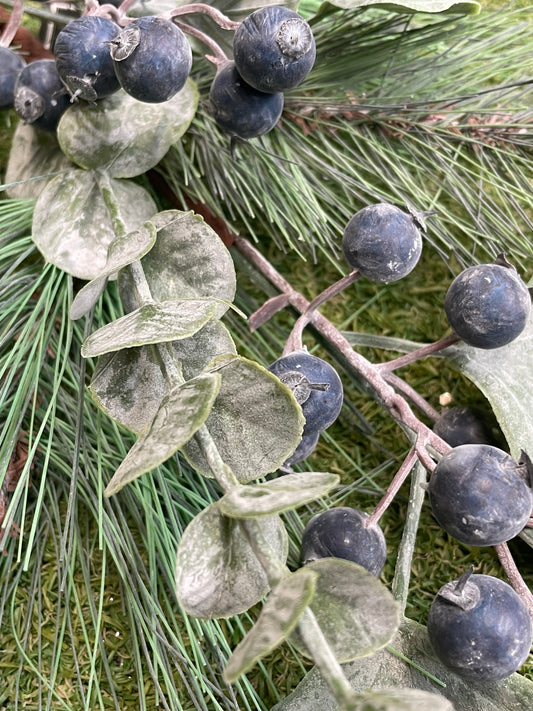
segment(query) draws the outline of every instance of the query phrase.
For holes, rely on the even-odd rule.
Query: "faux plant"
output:
[[[46,263],[67,274],[74,286],[68,309],[69,324],[85,323],[81,356],[91,364],[90,394],[107,418],[137,438],[114,472],[100,468],[104,498],[113,498],[176,456],[213,484],[217,497],[187,524],[176,547],[175,594],[181,609],[192,618],[217,619],[242,615],[264,600],[256,621],[224,663],[223,680],[230,685],[286,641],[314,663],[328,689],[316,703],[346,710],[420,708],[430,703],[443,710],[454,708],[439,687],[452,678],[450,699],[462,710],[461,664],[450,672],[429,651],[422,664],[413,663],[430,686],[403,681],[391,689],[380,683],[371,691],[345,670],[401,653],[406,637],[423,635],[404,615],[417,522],[422,502],[424,471],[429,475],[429,499],[438,521],[451,515],[439,499],[438,476],[445,464],[466,450],[455,450],[425,422],[432,407],[395,372],[422,358],[442,355],[458,362],[489,395],[506,436],[510,454],[492,447],[497,463],[487,475],[517,498],[517,520],[507,527],[506,511],[488,509],[490,536],[478,545],[493,545],[513,589],[512,598],[524,613],[519,651],[498,677],[483,671],[478,678],[498,681],[523,665],[532,637],[533,597],[511,557],[507,541],[519,533],[530,543],[533,433],[526,403],[513,408],[513,425],[510,429],[510,402],[500,395],[506,369],[496,387],[482,379],[498,359],[514,363],[527,351],[532,332],[530,292],[512,263],[499,259],[498,266],[520,291],[519,310],[498,326],[497,343],[491,329],[504,303],[499,291],[481,292],[456,304],[447,296],[446,311],[454,332],[384,363],[372,363],[318,309],[363,279],[385,283],[408,278],[420,258],[423,242],[431,237],[430,209],[371,201],[344,223],[342,245],[347,273],[311,301],[293,288],[250,240],[233,235],[231,253],[211,225],[192,210],[158,209],[156,194],[143,179],[154,169],[167,172],[199,115],[218,133],[236,172],[257,137],[275,135],[285,102],[284,92],[312,80],[316,28],[332,8],[325,3],[308,22],[300,14],[270,6],[234,20],[214,7],[194,3],[132,19],[133,4],[126,0],[119,6],[87,4],[79,32],[86,33],[90,18],[106,18],[123,29],[89,41],[108,45],[118,83],[103,91],[89,70],[76,71],[68,61],[73,52],[60,32],[64,71],[58,66],[66,105],[44,125],[37,123],[50,109],[40,85],[15,81],[13,103],[21,121],[15,132],[5,185],[13,200],[32,198],[32,240]],[[403,431],[410,448],[380,503],[362,517],[364,532],[379,530],[378,522],[409,475],[413,483],[406,535],[398,557],[392,591],[378,577],[383,560],[374,569],[338,553],[306,555],[300,567],[289,567],[285,514],[331,495],[341,480],[335,472],[293,472],[302,436],[313,436],[331,426],[342,408],[342,380],[331,365],[307,352],[303,334],[312,327]],[[299,312],[283,349],[268,367],[240,354],[226,319],[230,311],[245,317],[235,303],[237,278],[233,256],[244,260],[278,291],[249,316],[254,332],[289,306]],[[290,61],[270,85],[262,67],[258,85],[252,84],[253,69],[242,64],[250,28],[268,36],[266,52],[292,52]],[[189,75],[194,62],[187,37],[205,48],[216,72],[207,98]],[[519,708],[520,698],[533,699],[532,683],[516,674],[494,692],[501,709]],[[177,43],[180,68],[171,65],[145,85],[143,67],[157,51],[166,56],[165,43]],[[108,288],[119,294],[121,310],[95,329],[91,326]],[[462,313],[474,298],[480,300],[477,341],[464,337]],[[436,2],[433,12],[476,10],[476,3]],[[220,37],[235,32],[239,43],[233,63]],[[480,504],[472,492],[461,515],[468,519],[467,503]],[[405,2],[401,9],[419,11],[419,4]],[[293,119],[304,123],[303,138],[309,134],[304,114]],[[387,347],[377,334],[374,345]],[[478,271],[494,269],[488,262]],[[509,478],[500,482],[499,469]]]

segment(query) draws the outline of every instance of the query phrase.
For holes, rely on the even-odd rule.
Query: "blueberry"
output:
[[[342,249],[347,262],[353,269],[358,269],[362,276],[376,282],[393,282],[406,276],[416,265],[422,253],[422,239],[420,229],[424,225],[414,213],[405,212],[390,204],[380,203],[364,207],[354,215],[347,224],[342,239]]]
[[[192,53],[190,45],[183,31],[171,21],[155,16],[144,16],[130,22],[110,43],[110,48],[116,75],[121,86],[130,95],[140,101],[150,103],[159,103],[169,100],[184,87],[192,66]]]
[[[365,528],[364,524],[369,515],[364,512],[350,507],[335,507],[318,514],[311,518],[304,530],[302,538],[301,559],[304,564],[314,560],[329,557],[334,557],[349,560],[360,565],[377,578],[385,565],[387,554],[385,538],[381,529],[377,524]]]
[[[514,267],[506,262],[485,264],[470,267],[459,274],[453,281],[448,290],[445,298],[444,307],[450,325],[454,332],[469,345],[484,349],[498,348],[511,342],[522,332],[529,318],[531,310],[531,297],[528,289]]]
[[[325,430],[335,421],[341,410],[343,399],[343,388],[342,383],[335,369],[328,363],[302,349],[281,357],[269,366],[269,370],[279,378],[286,386],[290,388],[301,407],[305,420],[303,435],[307,436]]]
[[[0,47],[0,108],[5,108],[12,107],[14,103],[14,89],[16,80],[19,74],[26,65],[25,61],[21,56],[11,49],[7,47]]]
[[[270,94],[259,91],[247,84],[239,74],[233,61],[229,61],[220,66],[211,85],[209,97],[212,114],[219,127],[226,132],[242,139],[247,139],[260,136],[270,131],[277,123],[282,113],[284,102],[284,97],[282,93]]]
[[[428,487],[429,501],[434,516],[443,529],[462,543],[475,546],[487,546],[499,544],[514,537],[525,527],[532,510],[532,493],[524,474],[524,467],[516,462],[510,455],[496,447],[484,444],[465,444],[455,447],[442,457],[431,475]]]
[[[119,25],[107,18],[94,15],[77,17],[64,27],[57,36],[54,46],[54,52],[58,73],[74,99],[79,98],[92,102],[115,92],[120,88],[109,49],[109,42],[115,38],[121,30]]]
[[[281,468],[290,468],[293,464],[297,464],[303,461],[312,454],[319,440],[320,432],[317,432],[312,434],[302,436],[301,440],[294,452],[284,463]]]
[[[234,60],[239,73],[249,85],[262,92],[271,93],[283,92],[300,84],[314,65],[316,53],[315,41],[310,27],[306,20],[294,11],[282,6],[268,6],[254,11],[241,22],[234,35],[233,48]]]
[[[505,444],[503,435],[493,414],[478,407],[466,406],[454,406],[445,411],[435,423],[432,430],[453,447],[465,444],[489,444],[500,447]]]
[[[51,59],[40,59],[27,64],[18,75],[15,85],[14,96],[14,105],[17,113],[25,123],[31,124],[37,128],[49,131],[55,131],[60,118],[70,104],[68,95],[57,71],[55,60]]]
[[[532,625],[526,605],[510,585],[497,578],[488,575],[474,574],[468,571],[462,577],[443,586],[436,595],[430,608],[427,626],[429,638],[437,657],[457,674],[469,680],[480,681],[500,681],[519,669],[528,656],[533,639]]]

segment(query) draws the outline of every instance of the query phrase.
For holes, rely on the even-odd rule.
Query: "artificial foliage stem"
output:
[[[211,50],[212,54],[211,55],[205,54],[206,59],[216,65],[217,67],[228,61],[227,55],[217,42],[207,34],[196,28],[178,20],[174,19],[174,23],[184,32],[200,40]]]
[[[390,373],[392,371],[421,359],[422,358],[433,355],[462,340],[455,334],[453,333],[440,339],[436,342],[425,345],[413,351],[386,362],[378,364],[375,367],[382,372]]]
[[[24,0],[14,0],[12,11],[8,20],[4,26],[3,30],[0,36],[0,47],[9,47],[20,25],[24,9]]]
[[[507,543],[503,542],[494,546],[496,552],[503,568],[513,588],[527,606],[532,621],[533,623],[533,594],[524,581],[518,569],[512,556]]]
[[[376,524],[395,497],[414,466],[419,459],[416,444],[411,449],[405,458],[400,468],[392,480],[384,495],[371,514],[366,519],[363,527],[368,528]]]
[[[169,18],[172,18],[189,14],[206,14],[220,27],[225,30],[236,30],[241,23],[237,21],[233,21],[221,12],[221,11],[210,5],[202,3],[192,3],[190,4],[183,5],[167,13]]]

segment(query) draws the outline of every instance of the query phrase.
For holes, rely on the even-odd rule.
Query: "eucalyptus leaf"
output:
[[[297,624],[304,610],[313,596],[318,575],[309,569],[301,570],[298,575],[290,574],[283,578],[270,593],[255,624],[234,650],[224,670],[224,678],[226,682],[232,683],[254,666],[257,661],[268,654],[282,644],[288,637]]]
[[[475,14],[479,13],[481,7],[480,3],[473,0],[403,0],[396,2],[389,0],[327,0],[321,4],[315,16],[316,17],[338,9],[347,10],[369,7],[378,7],[390,11],[401,13],[413,13],[417,12],[426,13],[436,13]]]
[[[174,210],[159,212],[152,220],[158,232],[156,244],[142,260],[143,269],[153,297],[156,301],[201,297],[209,297],[221,300],[217,306],[216,317],[220,318],[228,308],[222,301],[233,302],[235,296],[236,280],[234,263],[229,252],[218,235],[200,216],[193,213]],[[131,277],[126,271],[118,276],[122,297],[126,311],[136,306],[132,298],[134,292]]]
[[[452,703],[442,697],[430,692],[413,689],[383,689],[378,691],[369,691],[359,696],[355,701],[353,707],[353,711],[429,711],[454,711],[454,707]]]
[[[519,460],[522,449],[533,456],[533,419],[532,414],[533,392],[533,318],[530,319],[526,327],[519,337],[507,345],[496,349],[484,350],[461,343],[446,349],[445,355],[458,365],[460,371],[470,379],[481,391],[489,401],[509,445],[512,456]]]
[[[246,483],[278,469],[293,452],[301,438],[304,420],[301,410],[291,391],[267,370],[254,361],[238,356],[221,356],[213,361],[205,372],[220,372],[222,376],[221,388],[206,424],[223,459],[241,483]],[[210,469],[196,442],[192,439],[183,449],[184,454],[193,467],[206,476],[212,476]]]
[[[310,606],[319,624],[335,655],[341,663],[372,654],[389,643],[397,631],[400,620],[399,609],[391,593],[381,582],[362,567],[350,561],[336,558],[323,558],[307,564],[302,570],[310,569],[319,575],[314,596]],[[311,656],[297,629],[291,636],[291,641],[304,656]]]
[[[91,394],[99,406],[111,417],[123,426],[138,434],[144,432],[150,425],[163,399],[169,390],[169,385],[162,368],[160,360],[153,345],[148,345],[124,349],[99,357],[90,385]],[[179,366],[185,379],[191,379],[200,373],[214,357],[224,354],[236,354],[235,345],[226,327],[218,320],[212,319],[190,337],[172,342],[172,356]]]
[[[5,184],[19,183],[10,187],[6,191],[11,198],[23,199],[28,198],[37,198],[52,178],[48,176],[65,169],[74,168],[73,164],[60,149],[55,133],[37,130],[30,124],[25,124],[21,121],[17,126],[12,137],[10,150],[5,177]]]
[[[307,472],[288,474],[267,482],[238,487],[223,496],[219,502],[220,509],[225,515],[236,518],[253,518],[259,516],[270,515],[296,508],[324,496],[340,482],[340,476],[330,473]]]
[[[189,79],[182,90],[166,102],[158,103],[149,103],[138,101],[121,90],[94,103],[80,102],[70,107],[62,116],[57,129],[59,145],[71,161],[85,169],[104,169],[112,178],[131,178],[142,174],[156,165],[164,156],[172,144],[176,143],[189,127],[197,108],[198,94],[195,84]]]
[[[109,277],[132,262],[142,257],[153,247],[157,234],[153,223],[147,222],[139,229],[124,235],[117,236],[109,245],[106,263],[100,276],[86,284],[75,296],[69,314],[71,319],[75,320],[80,318],[88,312],[95,304],[102,292]]]
[[[140,476],[162,464],[180,448],[205,422],[220,386],[220,377],[214,372],[193,379],[173,387],[163,400],[147,433],[141,436],[129,451],[105,489],[104,494],[109,497],[117,492],[124,486]]]
[[[56,177],[49,182],[37,200],[34,211],[32,231],[32,238],[46,260],[74,277],[89,280],[99,277],[106,264],[109,245],[116,237],[111,215],[102,194],[97,173],[77,169]],[[133,182],[110,179],[109,186],[121,219],[127,232],[134,232],[157,211],[154,201],[146,190]]]
[[[223,618],[242,613],[261,600],[270,588],[267,577],[239,523],[221,514],[217,502],[207,507],[190,522],[184,532],[178,547],[176,563],[176,590],[179,603],[188,614],[202,618]],[[282,563],[286,561],[288,546],[287,532],[278,516],[261,518],[260,525],[265,539]]]
[[[533,683],[517,673],[500,682],[477,682],[463,679],[443,666],[434,655],[425,627],[413,621],[404,619],[391,645],[378,651],[372,656],[356,660],[343,667],[344,672],[356,692],[363,694],[369,689],[410,688],[436,693],[453,703],[455,711],[525,711],[531,709],[533,700]],[[271,711],[337,711],[338,705],[317,668],[308,673],[293,693],[274,707]],[[433,680],[438,678],[440,685]]]
[[[146,304],[131,312],[101,327],[86,339],[81,350],[83,357],[94,357],[107,353],[130,347],[171,341],[189,337],[199,330],[215,314],[216,306],[211,300],[185,299],[180,301],[166,301]]]

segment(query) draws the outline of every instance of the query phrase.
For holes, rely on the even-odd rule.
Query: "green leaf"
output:
[[[117,492],[124,486],[140,476],[163,463],[179,449],[204,424],[220,387],[220,376],[214,373],[199,376],[182,384],[173,387],[163,400],[148,432],[139,438],[130,450],[105,489],[104,494],[109,497]]]
[[[131,178],[142,174],[157,164],[188,128],[197,108],[198,94],[194,83],[189,79],[183,89],[168,101],[155,104],[137,101],[121,90],[92,104],[81,102],[73,105],[63,115],[57,128],[58,144],[71,161],[85,169],[104,169],[112,178]]]
[[[222,515],[216,503],[209,506],[192,520],[186,528],[179,545],[176,562],[176,588],[178,601],[189,615],[202,618],[223,618],[242,613],[258,602],[269,591],[269,584],[265,573],[238,522]],[[279,517],[264,517],[260,522],[264,536],[276,555],[285,563],[288,545],[287,533]]]
[[[254,666],[257,661],[271,652],[284,642],[296,626],[304,610],[313,596],[318,575],[309,569],[300,571],[298,575],[291,574],[283,578],[271,592],[261,611],[260,615],[252,628],[234,650],[224,670],[224,678],[227,683],[232,683]]]
[[[51,180],[41,193],[35,206],[32,231],[32,238],[46,260],[75,277],[87,280],[97,278],[105,267],[109,245],[116,238],[112,219],[103,197],[97,175],[93,171],[73,170]],[[157,211],[154,201],[145,189],[133,182],[110,179],[110,186],[116,203],[120,210],[120,217],[128,232],[135,231]]]
[[[401,13],[413,13],[417,12],[426,13],[443,13],[448,12],[458,14],[478,14],[481,8],[480,3],[473,0],[403,0],[396,2],[389,0],[326,0],[319,8],[315,16],[317,17],[339,9],[350,10],[367,7],[378,7],[390,11]]]
[[[340,477],[332,473],[306,472],[287,474],[268,482],[238,487],[222,497],[219,503],[220,509],[225,515],[236,518],[250,518],[278,513],[298,507],[324,496],[339,483]]]
[[[436,694],[424,691],[413,689],[384,689],[377,691],[369,691],[359,696],[350,707],[354,711],[429,711],[454,711],[453,705],[447,700]]]
[[[37,198],[51,180],[48,176],[58,171],[74,167],[70,160],[60,150],[55,133],[35,129],[32,125],[19,122],[13,134],[5,178],[5,184],[20,183],[9,188],[6,192],[10,197],[19,199],[30,198]]]
[[[446,349],[445,355],[458,365],[459,369],[480,389],[490,403],[509,445],[512,456],[519,459],[523,449],[533,457],[533,419],[532,415],[533,389],[533,317],[520,336],[508,345],[496,349],[486,350],[475,348],[461,343]]]
[[[216,309],[216,317],[220,319],[229,306],[221,301],[233,302],[235,296],[236,280],[234,264],[230,254],[218,235],[200,216],[193,213],[171,210],[158,213],[153,219],[158,234],[155,246],[142,260],[142,266],[154,300],[158,301],[202,297],[213,298],[221,300]],[[127,311],[136,306],[132,301],[133,287],[130,276],[127,272],[122,272],[119,278],[121,293]]]
[[[222,374],[222,386],[206,424],[223,459],[242,484],[277,470],[293,452],[301,438],[304,420],[301,410],[290,390],[268,371],[254,361],[236,356],[223,356],[218,358],[207,368],[207,372],[218,371]],[[206,476],[212,476],[210,469],[195,441],[191,440],[183,449],[185,456],[196,469]]]
[[[149,345],[124,349],[101,356],[98,360],[90,385],[91,394],[96,402],[108,415],[133,432],[140,434],[149,427],[163,399],[169,390],[169,384],[161,367],[160,360],[154,350],[154,346]],[[172,342],[172,355],[179,364],[185,380],[189,380],[197,375],[218,355],[236,353],[234,343],[226,327],[218,320],[212,319],[193,335],[178,341]]]
[[[319,575],[315,594],[310,606],[325,636],[339,661],[344,662],[372,654],[389,643],[398,629],[399,621],[399,612],[397,604],[389,591],[381,582],[362,567],[350,561],[336,558],[323,558],[307,564],[302,570],[311,569]],[[297,629],[291,637],[291,641],[305,657],[310,655]]]
[[[75,296],[69,314],[71,319],[75,320],[80,318],[92,308],[98,299],[109,277],[134,261],[141,258],[153,247],[157,234],[153,223],[147,222],[139,229],[124,235],[117,236],[109,245],[106,263],[100,276],[86,284]]]
[[[411,688],[429,692],[437,692],[453,703],[455,711],[524,711],[531,708],[533,696],[533,682],[516,673],[502,681],[490,683],[465,680],[443,666],[433,653],[425,627],[413,621],[405,619],[390,646],[380,650],[372,656],[356,660],[343,667],[345,674],[356,692],[363,694],[370,689]],[[337,711],[338,705],[319,672],[314,668],[303,680],[292,694],[275,706],[271,711]],[[440,680],[441,686],[437,687],[433,678]]]
[[[130,347],[172,341],[191,336],[203,326],[215,314],[216,306],[211,300],[185,299],[180,301],[168,301],[146,304],[118,319],[101,327],[86,339],[81,350],[83,357],[93,357]]]

